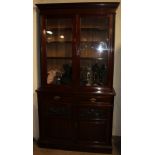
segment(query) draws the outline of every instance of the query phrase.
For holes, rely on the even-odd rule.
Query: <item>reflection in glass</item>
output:
[[[51,31],[46,31],[47,34],[52,35],[54,33]]]
[[[95,49],[100,53],[101,53],[106,50],[108,50],[107,44],[104,42],[100,42],[97,48]]]

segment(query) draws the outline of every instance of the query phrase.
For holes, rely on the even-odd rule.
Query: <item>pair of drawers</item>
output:
[[[71,117],[72,114],[80,119],[105,119],[110,116],[108,116],[109,112],[111,112],[111,108],[113,105],[113,97],[108,96],[86,95],[88,96],[80,95],[74,96],[67,94],[69,95],[57,94],[42,94],[40,97],[40,104],[41,110],[45,115],[59,117]]]
[[[81,95],[76,95],[68,94],[66,95],[58,93],[52,94],[48,93],[46,94],[47,93],[43,94],[40,96],[42,100],[47,101],[46,103],[50,104],[51,103],[65,103],[70,102],[79,104],[80,103],[98,103],[109,104],[113,103],[113,96],[109,96],[97,95],[88,94],[84,95],[85,94]]]

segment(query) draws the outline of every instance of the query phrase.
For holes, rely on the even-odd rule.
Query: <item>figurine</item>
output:
[[[52,84],[52,82],[53,82],[56,75],[57,70],[52,69],[48,71],[47,80],[47,84]]]
[[[59,72],[56,72],[56,75],[54,80],[56,85],[60,85],[62,82],[61,83],[62,78],[62,74],[59,70]]]
[[[90,67],[87,67],[87,82],[86,86],[91,86],[92,82],[92,71]]]
[[[86,85],[87,83],[87,72],[86,67],[81,67],[80,70],[80,85]]]
[[[94,85],[98,85],[99,83],[99,73],[100,69],[97,63],[92,66],[93,78],[93,83]]]
[[[64,73],[62,75],[62,83],[65,84],[69,84],[71,82],[72,76],[72,68],[73,67],[69,66],[69,64],[65,64],[63,65]]]
[[[105,68],[105,64],[103,64],[100,66],[99,73],[99,77],[100,85],[103,85],[105,80],[105,73],[106,69]]]

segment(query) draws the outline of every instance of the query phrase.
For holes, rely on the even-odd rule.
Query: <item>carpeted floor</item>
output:
[[[83,152],[73,151],[68,151],[64,150],[50,149],[40,148],[34,143],[33,151],[33,155],[108,155],[110,154],[96,153]],[[120,138],[114,138],[113,143],[113,150],[112,155],[121,155],[121,143]]]

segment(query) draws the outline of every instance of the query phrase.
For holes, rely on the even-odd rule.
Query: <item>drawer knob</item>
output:
[[[95,102],[97,100],[95,98],[91,98],[90,100],[91,102]]]
[[[54,100],[60,100],[62,98],[59,96],[54,96]]]

